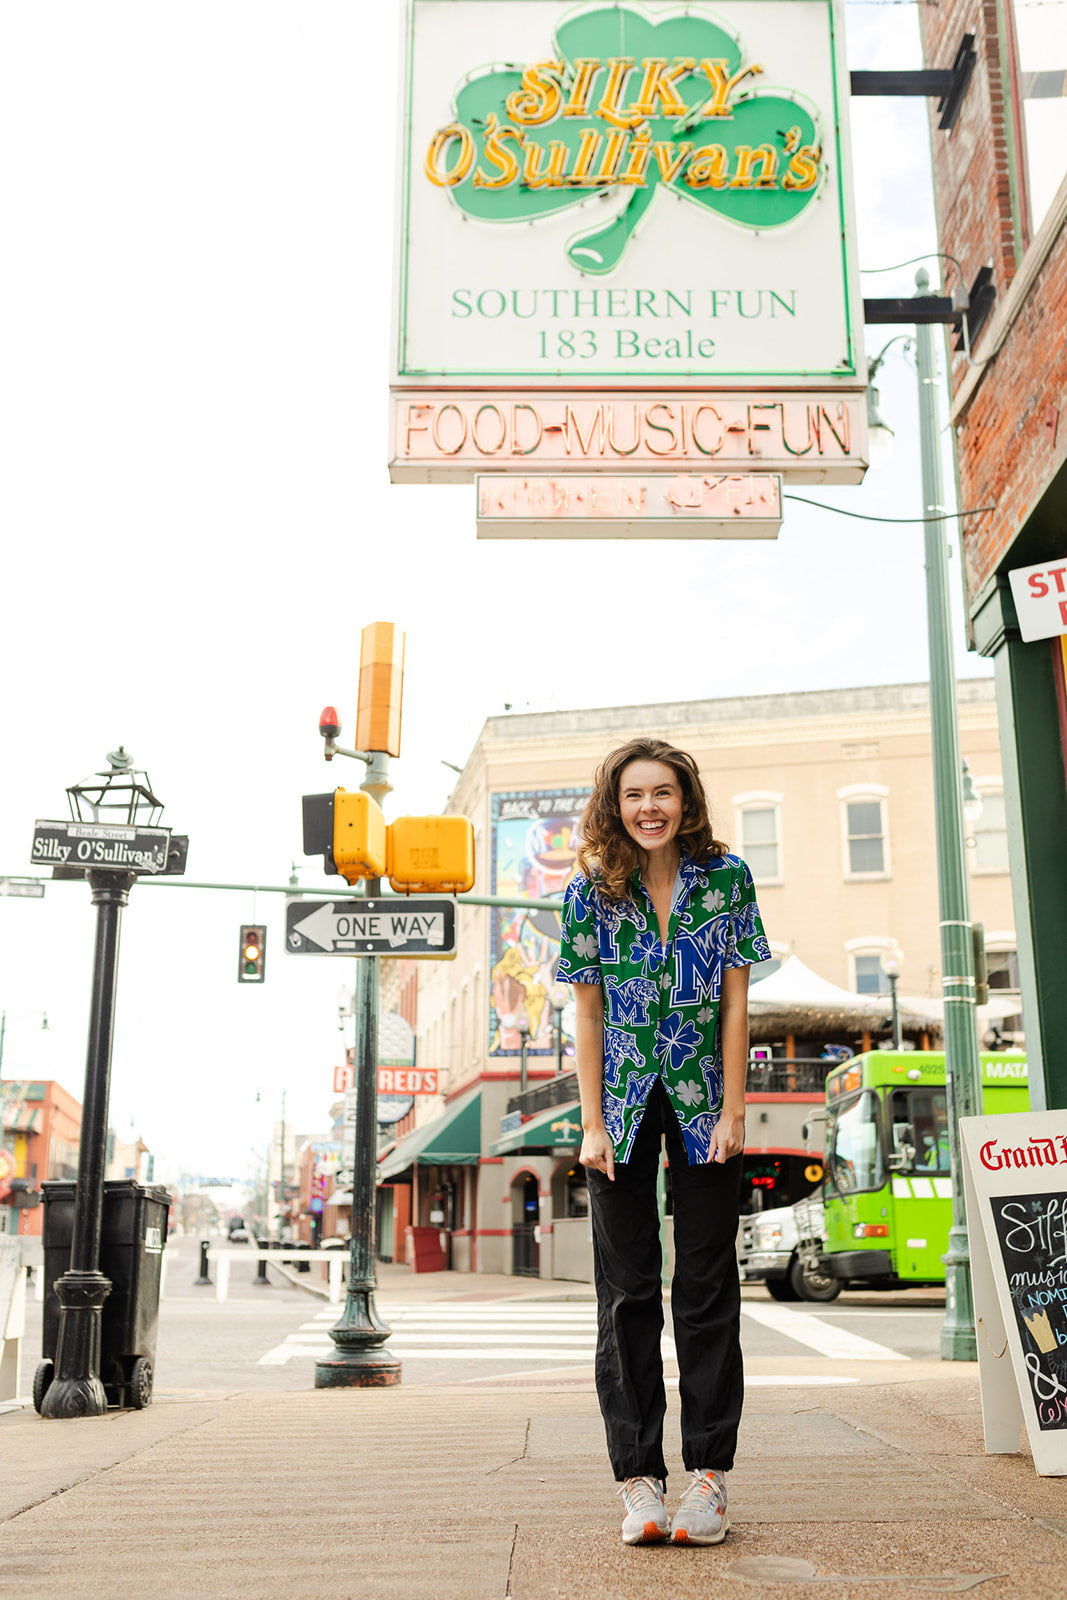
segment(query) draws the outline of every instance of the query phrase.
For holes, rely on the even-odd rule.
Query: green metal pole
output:
[[[355,1145],[352,1179],[351,1237],[346,1304],[338,1323],[328,1330],[337,1348],[335,1355],[316,1361],[314,1384],[316,1388],[393,1386],[401,1382],[401,1362],[384,1346],[392,1331],[376,1309],[376,1242],[375,1238],[379,971],[379,957],[357,957],[355,1086],[357,1091]],[[387,754],[373,751],[363,788],[380,806],[390,791]],[[367,880],[366,891],[369,898],[377,898],[379,880]]]
[[[929,521],[924,524],[932,743],[940,923],[949,1143],[952,1179],[952,1223],[946,1256],[946,1315],[941,1334],[941,1359],[976,1361],[977,1351],[958,1119],[978,1115],[981,1109],[981,1076],[963,811],[962,772],[948,583],[948,554],[943,521]],[[944,513],[935,367],[931,326],[916,325],[921,463],[924,516],[937,517]],[[928,293],[929,275],[921,268],[916,275],[917,295]]]

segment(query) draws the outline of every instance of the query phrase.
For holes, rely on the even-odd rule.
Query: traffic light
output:
[[[267,930],[265,925],[242,925],[240,931],[238,981],[242,983],[260,983],[264,981],[265,973],[265,950]]]
[[[374,800],[364,791],[349,792],[338,787],[334,794],[333,821],[333,856],[337,871],[351,884],[359,880],[383,876],[386,866],[386,826],[383,812]]]
[[[453,814],[397,818],[387,829],[387,871],[392,888],[400,893],[467,893],[473,886],[475,877],[473,823],[467,818]]]

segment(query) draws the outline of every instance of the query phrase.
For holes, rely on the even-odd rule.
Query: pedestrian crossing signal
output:
[[[265,973],[265,950],[267,929],[265,925],[242,925],[240,932],[238,980],[243,983],[255,982],[260,983],[264,981]]]

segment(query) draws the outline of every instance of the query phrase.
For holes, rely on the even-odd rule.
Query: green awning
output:
[[[580,1101],[574,1100],[536,1114],[520,1126],[503,1135],[490,1145],[490,1155],[500,1156],[526,1149],[543,1148],[576,1149],[580,1147],[582,1137]]]
[[[480,1086],[459,1099],[441,1116],[423,1125],[400,1141],[381,1164],[379,1182],[387,1182],[416,1164],[427,1165],[477,1164],[481,1153],[481,1092]]]

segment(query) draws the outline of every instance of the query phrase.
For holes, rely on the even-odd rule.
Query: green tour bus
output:
[[[798,1207],[799,1254],[809,1269],[835,1279],[881,1288],[944,1284],[944,1262],[952,1215],[944,1052],[873,1051],[850,1059],[828,1075],[826,1083],[825,1177],[821,1193],[822,1223],[805,1229],[803,1200]],[[1020,1051],[982,1054],[983,1112],[987,1114],[1025,1112],[1029,1106],[1026,1060]]]

